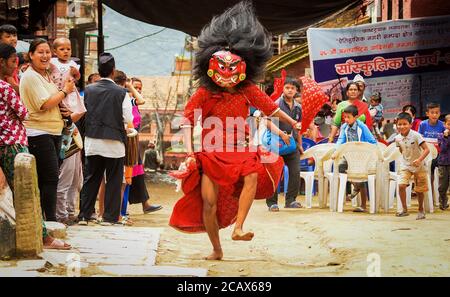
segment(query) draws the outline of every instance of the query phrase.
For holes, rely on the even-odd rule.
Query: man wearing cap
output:
[[[357,84],[359,87],[362,97],[361,96],[361,101],[365,102],[367,103],[368,101],[364,94],[366,87],[365,81],[363,77],[359,74],[358,74],[354,77],[353,82],[357,83]]]
[[[98,68],[101,79],[95,84],[88,85],[85,90],[85,105],[87,109],[85,123],[85,153],[86,157],[85,164],[85,179],[81,193],[80,202],[79,224],[86,226],[94,211],[96,199],[101,181],[106,171],[105,207],[102,225],[112,225],[118,221],[121,207],[121,186],[123,181],[126,134],[125,125],[133,122],[132,107],[127,90],[116,85],[112,79],[114,74],[115,66],[114,57],[108,53],[101,53]]]

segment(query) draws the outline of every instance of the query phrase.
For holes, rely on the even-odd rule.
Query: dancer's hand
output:
[[[289,135],[283,132],[280,136],[283,141],[288,145],[290,145],[290,139]]]
[[[189,156],[186,160],[185,162],[187,167],[189,167],[189,166],[191,163],[194,164],[196,163],[196,159],[192,156]]]
[[[293,128],[299,131],[301,130],[302,126],[301,122],[295,122],[297,123],[293,124]]]

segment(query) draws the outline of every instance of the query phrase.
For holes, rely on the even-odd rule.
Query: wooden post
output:
[[[97,42],[98,58],[99,60],[100,54],[104,52],[104,43],[103,24],[103,5],[102,0],[98,0],[97,3],[97,7],[98,27],[98,37]],[[100,64],[99,62],[98,65]]]

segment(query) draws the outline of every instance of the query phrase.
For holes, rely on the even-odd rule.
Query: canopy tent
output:
[[[239,0],[201,0],[191,1],[169,0],[103,0],[103,3],[118,12],[131,18],[155,25],[166,27],[182,31],[190,35],[197,36],[200,32],[203,26],[209,22],[213,16],[221,13],[227,8],[241,1]],[[279,34],[284,33],[308,26],[320,21],[338,11],[348,6],[363,1],[361,0],[318,0],[314,1],[308,0],[252,0],[260,21],[273,34]]]

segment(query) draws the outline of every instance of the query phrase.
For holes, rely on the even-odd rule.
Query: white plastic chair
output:
[[[300,176],[305,179],[305,185],[306,207],[311,209],[312,205],[313,190],[314,180],[318,180],[319,186],[318,184],[319,207],[321,208],[326,207],[326,196],[327,192],[328,184],[325,179],[327,178],[326,173],[331,171],[332,161],[330,158],[331,154],[334,150],[336,144],[330,143],[316,145],[306,150],[301,156],[302,160],[306,159],[313,158],[315,162],[315,170],[312,172],[301,172]]]
[[[377,196],[381,195],[381,191],[375,191],[376,188],[380,189],[380,184],[382,181],[382,167],[383,157],[378,147],[372,144],[363,142],[349,142],[339,147],[336,151],[336,156],[334,163],[333,181],[330,191],[330,206],[333,211],[343,212],[343,209],[345,201],[346,185],[347,181],[358,182],[363,182],[368,181],[369,185],[370,207],[370,213],[375,213],[377,209],[377,203],[380,199]],[[347,173],[339,173],[338,168],[340,161],[345,157],[348,164]]]
[[[438,152],[436,148],[433,144],[429,143],[427,143],[428,149],[429,147],[430,152],[425,160],[425,163],[428,174],[427,183],[428,187],[428,191],[425,195],[424,204],[425,211],[428,212],[433,213],[434,211],[434,203],[433,203],[436,199],[433,199],[433,192],[432,187],[435,187],[434,190],[435,197],[437,197],[437,204],[438,202],[439,204],[438,191],[438,187],[436,182],[438,178],[437,177],[437,172],[431,172],[431,168],[432,162],[433,159],[437,158],[438,154]],[[431,180],[431,174],[434,174],[434,182],[432,185]]]
[[[387,149],[387,147],[384,143],[380,142],[377,142],[377,146],[380,150],[382,153]]]
[[[387,169],[384,163],[384,159],[380,159],[374,158],[369,161],[368,167],[369,165],[369,171],[376,173],[377,167],[378,162],[382,161],[383,164],[379,164],[381,169],[380,181],[383,183],[377,183],[377,187],[375,191],[380,193],[379,196],[385,199],[379,199],[375,201],[375,208],[376,208],[375,212],[379,211],[380,206],[384,208],[387,212],[388,208],[386,207],[388,204],[388,189],[382,186],[378,188],[378,185],[383,184],[387,184],[389,180],[386,169]],[[356,207],[361,205],[361,195],[360,192],[357,196],[352,199],[352,207]],[[377,146],[383,157],[387,149],[387,146],[381,142],[377,142],[376,146]],[[370,199],[370,194],[368,198]],[[353,190],[353,185],[352,188]]]
[[[438,192],[439,186],[439,178],[438,167],[435,168],[434,172],[431,172],[431,161],[433,160],[430,160],[429,175],[433,174],[434,179],[433,182],[432,186],[433,190],[431,194],[434,200],[434,206],[438,207],[439,205],[439,190]],[[438,152],[436,148],[433,144],[429,143],[427,143],[428,146],[430,150],[430,154],[432,159],[434,159],[438,157]],[[431,189],[431,187],[428,188]]]

